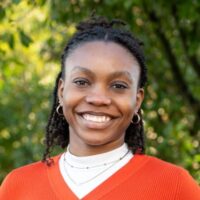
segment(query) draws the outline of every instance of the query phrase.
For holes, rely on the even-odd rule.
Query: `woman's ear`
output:
[[[140,108],[144,98],[144,89],[142,88],[140,88],[137,90],[136,99],[135,112],[139,112],[138,111]]]
[[[61,77],[58,83],[58,89],[57,93],[59,101],[59,102],[61,105],[62,107],[63,103],[63,96],[64,86],[64,82],[62,78]]]

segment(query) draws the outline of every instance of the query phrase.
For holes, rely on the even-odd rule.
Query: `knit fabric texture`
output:
[[[135,155],[128,163],[96,188],[84,197],[83,200],[113,200],[111,199],[120,200],[172,200],[200,200],[200,188],[187,171],[174,165],[153,157],[145,155]],[[38,162],[13,170],[5,179],[0,188],[0,200],[65,200],[63,199],[72,200],[78,200],[78,197],[72,192],[63,179],[59,170],[59,166],[58,162],[60,155],[53,158],[54,164],[49,167],[42,162]]]

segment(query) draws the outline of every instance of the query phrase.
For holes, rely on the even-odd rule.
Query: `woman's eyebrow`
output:
[[[128,78],[128,80],[131,84],[133,81],[131,74],[127,71],[115,71],[117,72],[112,72],[114,73],[110,74],[109,78],[112,79],[120,77],[125,77],[127,80]]]
[[[110,74],[109,73],[109,78],[110,80],[116,78],[120,77],[124,77],[131,83],[133,83],[133,80],[131,75],[130,72],[126,71],[117,71],[115,72],[114,72]],[[94,72],[93,73],[90,69],[83,67],[79,66],[75,66],[72,70],[72,72],[79,71],[80,73],[80,71],[85,73],[93,77],[95,77],[96,76]]]
[[[71,72],[77,71],[81,72],[80,71],[85,73],[89,75],[94,77],[95,75],[92,71],[84,67],[79,66],[75,66],[72,70]]]

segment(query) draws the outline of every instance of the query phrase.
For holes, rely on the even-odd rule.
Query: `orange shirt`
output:
[[[200,200],[200,188],[197,184],[187,172],[187,171],[174,165],[153,157],[145,155],[135,155],[130,161],[130,162],[123,167],[104,182],[83,198],[83,200],[159,200]],[[14,170],[6,177],[0,188],[0,200],[76,200],[78,199],[66,184],[60,174],[58,161],[60,156],[57,156],[53,158],[55,163],[50,167],[41,162],[34,163]]]

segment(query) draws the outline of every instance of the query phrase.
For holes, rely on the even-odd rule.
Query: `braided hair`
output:
[[[47,125],[46,129],[46,133],[45,142],[46,147],[45,151],[43,155],[43,161],[50,165],[50,161],[51,163],[50,155],[53,149],[57,145],[61,147],[61,148],[65,148],[69,142],[69,126],[63,115],[59,115],[59,113],[55,111],[59,105],[59,101],[57,95],[59,79],[62,78],[64,79],[65,69],[65,61],[70,53],[80,45],[87,42],[96,41],[104,41],[113,42],[119,44],[130,51],[130,52],[138,62],[140,67],[140,76],[138,86],[139,88],[143,88],[147,80],[147,71],[144,56],[141,47],[142,43],[132,35],[133,34],[121,26],[126,24],[120,20],[113,20],[109,22],[108,20],[102,17],[92,17],[91,19],[82,22],[77,25],[77,31],[68,42],[62,54],[61,59],[61,70],[58,74],[55,84],[53,95],[53,103],[52,108]],[[144,140],[144,133],[142,117],[141,110],[139,110],[138,113],[140,117],[139,124],[131,123],[126,131],[125,137],[125,141],[133,153],[144,153],[145,149]],[[120,28],[116,27],[116,25],[120,25]],[[133,119],[134,122],[134,116]]]

